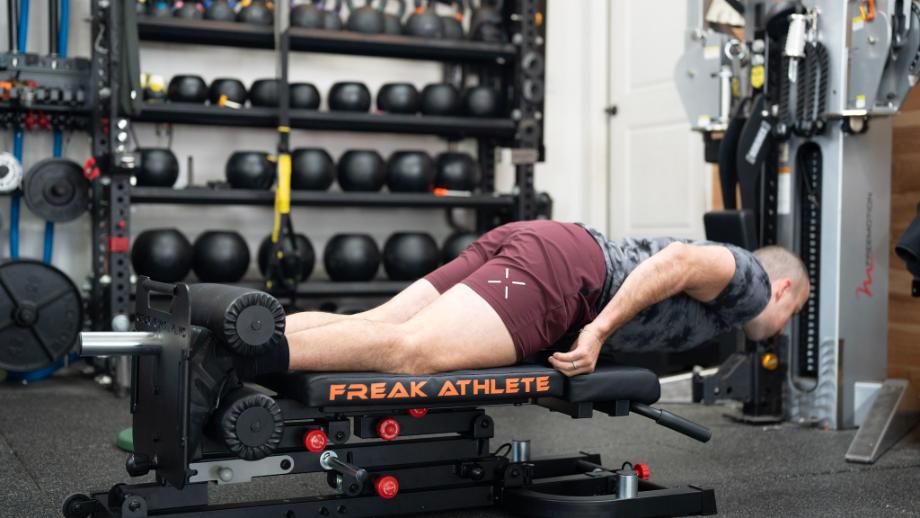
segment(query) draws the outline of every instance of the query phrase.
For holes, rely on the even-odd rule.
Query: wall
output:
[[[589,211],[585,151],[587,138],[578,129],[584,106],[581,101],[582,81],[577,80],[589,64],[584,60],[570,60],[569,55],[590,55],[587,39],[577,36],[585,15],[558,2],[549,2],[548,22],[546,128],[547,161],[537,167],[537,189],[548,190],[555,200],[556,220],[584,220]],[[256,78],[274,76],[275,64],[271,51],[144,42],[141,51],[142,70],[169,77],[179,73],[196,73],[208,80],[223,76],[238,77],[248,84]],[[335,232],[370,232],[381,245],[391,232],[399,230],[427,231],[442,241],[450,231],[440,210],[376,209],[314,209],[297,207],[293,209],[295,230],[308,234],[318,251]],[[318,54],[294,53],[291,62],[291,81],[313,81],[324,95],[334,81],[354,79],[367,83],[373,92],[386,81],[410,81],[420,87],[441,78],[441,67],[437,63]],[[194,157],[194,184],[223,179],[223,165],[232,150],[274,150],[276,139],[272,130],[175,125],[172,146],[180,161],[179,187],[188,184],[187,157]],[[132,213],[133,234],[154,227],[179,227],[191,240],[204,230],[222,228],[238,230],[245,236],[253,252],[271,228],[271,212],[268,208],[138,205]],[[451,145],[436,137],[324,132],[296,130],[292,134],[293,147],[317,146],[326,148],[336,158],[346,149],[368,147],[377,149],[385,156],[396,149],[424,149],[433,153],[452,147],[475,151],[473,140]],[[80,281],[90,273],[89,221],[87,217],[57,227],[54,263]],[[89,0],[71,0],[70,55],[89,56],[90,50]],[[23,209],[20,252],[23,257],[41,257],[43,223]],[[48,51],[45,0],[32,0],[28,52]],[[51,154],[51,137],[46,135],[26,135],[25,169]],[[64,155],[81,163],[89,156],[89,140],[83,133],[68,135]],[[143,146],[167,145],[154,124],[135,124],[137,137]],[[513,181],[513,171],[507,161],[498,165],[498,189],[509,189]],[[8,230],[8,198],[0,198],[0,216],[4,232]],[[0,144],[5,149],[12,149],[11,131],[0,134]],[[0,13],[6,13],[6,1],[0,0]],[[0,249],[8,250],[4,233]],[[252,265],[250,278],[259,275]]]
[[[891,237],[889,278],[888,377],[910,379],[916,393],[920,378],[920,298],[913,298],[910,294],[912,277],[901,260],[894,253],[894,246],[916,214],[916,208],[920,198],[920,148],[917,144],[920,140],[920,89],[915,88],[902,106],[902,112],[893,119],[891,221]]]

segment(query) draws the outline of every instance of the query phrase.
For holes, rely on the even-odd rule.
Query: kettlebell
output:
[[[448,116],[458,114],[461,101],[460,95],[456,88],[452,85],[447,83],[433,83],[425,86],[422,91],[420,109],[423,114],[427,115]]]
[[[464,39],[463,21],[464,17],[464,7],[463,0],[452,0],[455,7],[455,13],[451,15],[441,17],[443,32],[443,38],[451,40],[460,40]]]
[[[436,157],[436,167],[435,186],[443,189],[462,191],[474,191],[479,184],[481,173],[479,165],[469,154],[457,152],[443,152]]]
[[[236,20],[235,1],[232,5],[229,0],[212,0],[210,4],[205,11],[204,18],[209,20],[229,22],[235,22]]]
[[[386,178],[385,163],[379,153],[373,150],[360,149],[362,150],[350,150],[344,153],[340,158],[337,165],[337,179],[340,186],[344,191],[361,191],[368,192],[379,191],[384,185]]]
[[[327,273],[333,281],[348,282],[364,282],[372,280],[376,275],[379,268],[381,258],[379,249],[372,237],[366,234],[337,234],[328,241],[324,253],[324,265]]]
[[[312,29],[319,29],[323,28],[323,19],[325,16],[325,11],[312,0],[304,0],[293,7],[291,11],[290,20],[291,26]]]
[[[193,19],[202,19],[204,16],[204,6],[196,0],[177,0],[174,5],[173,15],[178,18]]]
[[[289,84],[289,96],[290,108],[295,109],[315,110],[319,108],[321,101],[319,91],[312,83],[293,83]]]
[[[203,282],[231,283],[239,281],[246,273],[250,260],[250,253],[247,243],[239,233],[232,231],[207,231],[198,236],[193,245],[193,270],[197,278]]]
[[[483,85],[479,85],[466,89],[463,95],[463,110],[466,115],[476,117],[497,117],[503,112],[503,104],[498,90],[489,86]]]
[[[247,97],[247,92],[245,86],[240,80],[231,78],[218,78],[213,80],[209,88],[209,101],[212,106],[222,106],[222,97],[226,97],[226,101],[230,101],[241,105],[245,104]]]
[[[249,94],[250,103],[254,107],[277,107],[279,103],[279,93],[278,89],[280,81],[277,79],[269,78],[255,80],[250,87]]]
[[[366,112],[370,109],[371,103],[371,95],[367,86],[359,82],[336,82],[331,88],[329,93],[328,100],[329,109],[335,111]]]
[[[207,100],[208,94],[208,88],[205,82],[200,76],[194,75],[176,75],[170,81],[167,90],[167,97],[171,102],[194,103],[201,104]]]
[[[376,103],[378,109],[384,112],[390,113],[407,114],[413,114],[418,112],[420,104],[420,95],[415,86],[410,83],[386,83],[380,89],[377,94]]]
[[[325,11],[323,19],[323,29],[327,30],[336,31],[342,30],[343,24],[341,16],[342,0],[335,0],[332,9],[326,10],[325,7],[325,1],[323,1],[321,5]]]
[[[289,274],[299,282],[306,281],[312,273],[315,266],[315,252],[311,242],[305,235],[299,233],[294,235],[294,250],[289,249],[289,247],[283,246],[283,252],[286,257],[290,257],[295,259],[285,262],[283,258],[280,265],[285,271],[290,267],[296,268],[300,272],[278,272],[272,280],[278,282],[282,280],[281,274]],[[270,233],[262,242],[258,250],[257,259],[259,269],[263,277],[267,275],[268,262],[272,246]]]
[[[433,38],[438,39],[443,38],[444,34],[442,21],[433,8],[430,0],[428,1],[427,6],[423,6],[422,0],[415,0],[415,11],[407,20],[405,26],[405,33],[411,36],[426,38]]]
[[[366,34],[378,34],[384,32],[384,18],[383,13],[371,5],[371,0],[366,0],[363,6],[356,9],[352,0],[345,0],[350,12],[346,25],[346,28],[350,31]]]
[[[455,232],[446,239],[441,250],[441,261],[445,264],[456,258],[474,242],[478,239],[479,235],[469,232]]]
[[[474,8],[471,15],[469,36],[472,40],[495,43],[502,43],[507,41],[507,35],[504,26],[502,14],[503,8],[503,0],[480,0],[479,8]]]
[[[440,257],[438,246],[432,237],[426,233],[406,232],[398,232],[389,237],[385,243],[383,253],[383,262],[385,271],[390,279],[396,281],[409,281],[418,279],[431,272],[439,265]]]
[[[156,17],[165,17],[172,16],[172,4],[165,0],[148,0],[146,7],[146,12],[147,16]]]
[[[291,188],[295,190],[325,191],[329,188],[335,179],[336,171],[336,166],[328,152],[319,148],[300,148],[294,150],[291,155],[292,167]]]
[[[391,192],[431,192],[435,176],[435,165],[432,159],[426,152],[417,150],[399,151],[392,154],[387,162],[386,169],[387,186]]]
[[[177,158],[171,150],[166,148],[142,148],[137,150],[140,156],[140,166],[136,176],[137,186],[148,187],[172,187],[177,179],[179,172],[179,166]]]
[[[134,272],[139,275],[143,275],[160,282],[175,282],[183,280],[188,274],[192,266],[193,256],[192,245],[182,233],[174,228],[165,228],[161,229],[150,229],[142,232],[135,237],[131,253],[131,259]]]
[[[225,169],[226,179],[233,188],[264,190],[270,188],[274,182],[275,176],[275,164],[268,153],[253,151],[237,151],[232,154],[226,164]]]
[[[398,6],[398,10],[396,14],[390,13],[386,11],[388,0],[381,0],[379,7],[379,10],[383,13],[384,19],[384,33],[391,35],[402,35],[404,30],[402,22],[406,9],[405,0],[397,0]]]
[[[143,90],[143,99],[147,102],[160,102],[167,99],[167,86],[163,77],[155,74],[143,73],[141,77],[141,87]]]
[[[242,0],[241,4],[242,8],[237,15],[237,21],[245,23],[260,25],[273,25],[273,15],[271,10],[266,4],[265,0]]]

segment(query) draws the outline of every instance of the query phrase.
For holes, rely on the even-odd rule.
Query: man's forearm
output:
[[[598,316],[589,326],[590,331],[594,332],[602,343],[618,329],[634,318],[639,312],[648,307],[683,291],[688,277],[688,265],[684,262],[686,245],[682,243],[674,243],[638,265],[626,278],[615,295]]]

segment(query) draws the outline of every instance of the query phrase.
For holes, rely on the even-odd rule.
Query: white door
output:
[[[695,238],[704,238],[702,218],[710,200],[708,176],[709,167],[704,163],[702,138],[699,133],[691,132],[673,78],[674,68],[684,49],[684,36],[687,25],[687,1],[660,2],[625,1],[612,3],[610,11],[610,103],[618,110],[610,119],[610,138],[608,227],[612,238],[631,236],[669,236]]]

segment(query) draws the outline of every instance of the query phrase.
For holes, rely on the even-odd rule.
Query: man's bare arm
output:
[[[695,299],[705,302],[713,300],[725,289],[735,272],[734,256],[725,246],[691,245],[675,241],[640,264],[629,274],[612,299],[587,329],[603,342],[618,329],[635,317],[641,310],[682,292]]]
[[[564,374],[570,376],[593,372],[604,341],[644,309],[671,296],[683,292],[696,299],[705,302],[713,300],[725,289],[735,272],[735,263],[733,255],[727,248],[720,246],[698,246],[675,242],[640,264],[629,274],[612,299],[593,322],[586,326],[573,345],[570,351],[554,353],[549,359],[550,364]]]

